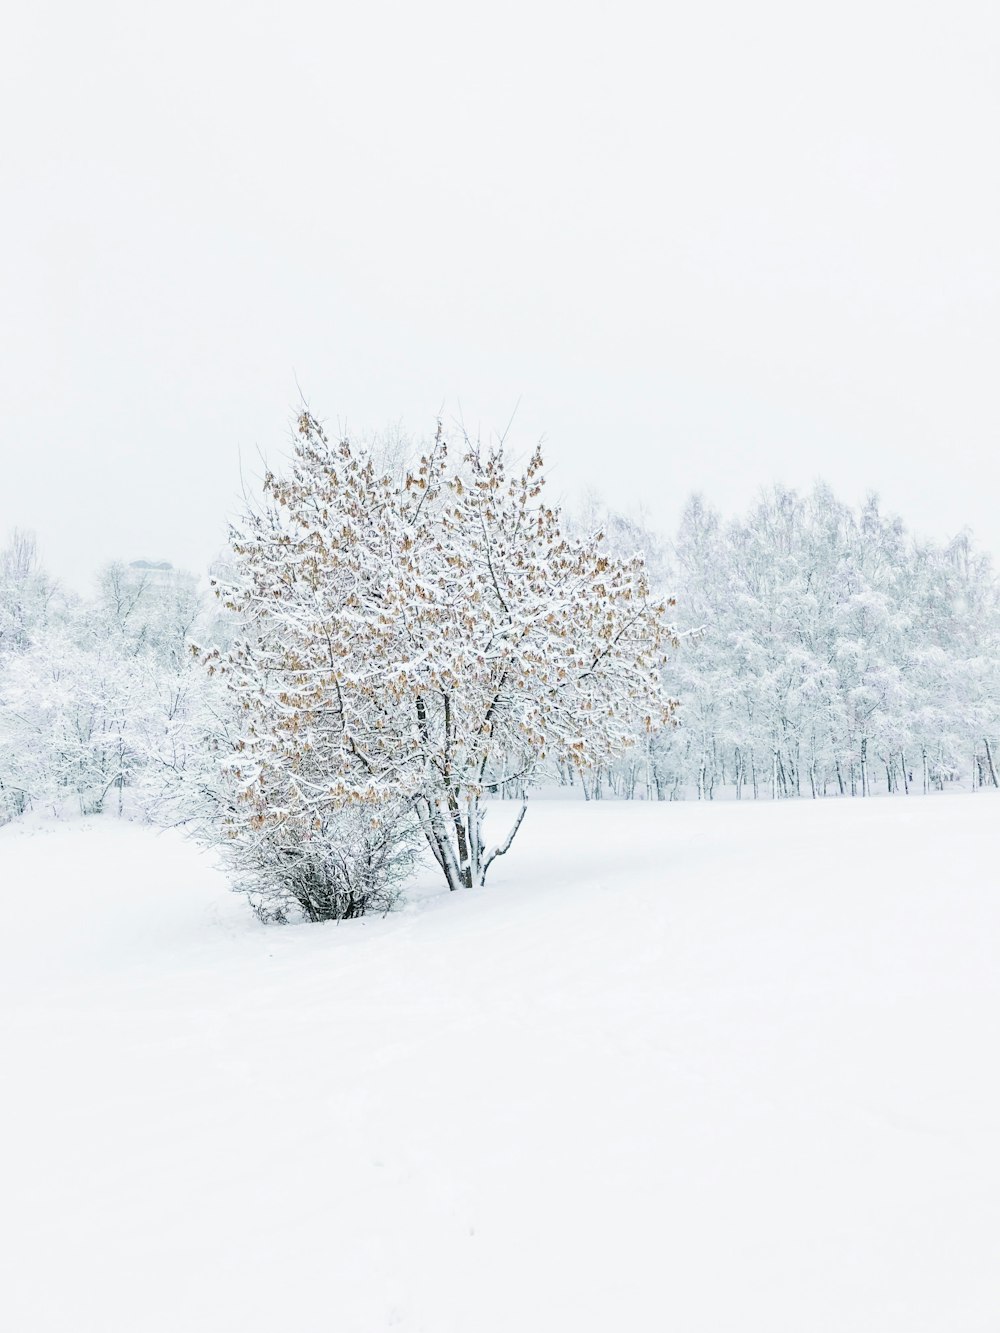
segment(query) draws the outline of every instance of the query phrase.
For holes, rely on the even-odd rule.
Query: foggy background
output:
[[[553,489],[569,501],[589,487],[669,528],[693,488],[729,513],[773,480],[804,488],[822,475],[848,503],[872,487],[919,532],[940,539],[968,523],[983,544],[1000,553],[997,366],[1000,349],[1000,21],[995,4],[695,5],[579,4],[111,4],[35,4],[6,15],[0,57],[3,205],[0,215],[0,538],[14,525],[36,529],[43,558],[57,576],[85,585],[102,560],[150,557],[201,570],[224,543],[226,518],[240,506],[240,461],[249,480],[284,448],[300,390],[331,429],[431,431],[437,414],[487,435],[508,425],[519,449],[544,436]]]

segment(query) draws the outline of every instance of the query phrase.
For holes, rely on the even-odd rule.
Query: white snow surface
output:
[[[0,1325],[17,1333],[369,1333],[523,1333],[666,1329],[687,1333],[969,1333],[1000,1329],[1000,802],[984,792],[973,796],[715,805],[533,802],[520,836],[485,890],[446,895],[427,880],[398,914],[346,924],[261,927],[206,856],[181,838],[117,820],[22,822],[0,830],[2,1047]],[[498,832],[512,807],[490,812]]]

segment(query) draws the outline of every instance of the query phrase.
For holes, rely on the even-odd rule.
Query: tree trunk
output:
[[[998,788],[998,779],[991,748],[988,738],[984,738],[985,755],[987,762],[989,776],[993,786]]]
[[[450,841],[446,822],[436,802],[423,797],[415,797],[413,803],[413,807],[427,842],[446,879],[450,892],[463,887],[459,865]]]
[[[432,800],[422,797],[414,798],[413,807],[427,842],[452,892],[461,888],[482,887],[492,862],[508,851],[525,816],[527,803],[523,802],[506,839],[486,852],[483,837],[483,824],[486,813],[475,794],[468,796],[464,812],[455,793],[449,793],[447,797]]]

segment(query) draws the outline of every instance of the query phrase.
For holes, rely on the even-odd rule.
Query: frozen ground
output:
[[[490,889],[449,897],[425,891],[396,916],[332,927],[261,928],[202,856],[176,837],[117,822],[32,823],[0,830],[2,1016],[0,1326],[15,1333],[543,1333],[661,1330],[700,1333],[996,1333],[1000,1320],[1000,801],[981,796],[721,806],[537,803]]]

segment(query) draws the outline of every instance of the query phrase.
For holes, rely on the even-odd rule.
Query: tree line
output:
[[[872,497],[852,509],[821,484],[805,495],[774,486],[741,518],[727,522],[699,496],[688,501],[675,539],[669,545],[609,514],[607,526],[615,546],[643,542],[658,582],[676,592],[681,621],[689,630],[669,668],[671,688],[680,701],[675,726],[653,736],[645,756],[633,752],[591,784],[591,791],[633,796],[638,787],[663,799],[732,797],[742,799],[899,794],[997,786],[1000,739],[1000,592],[990,561],[965,532],[943,545],[916,539]]]

